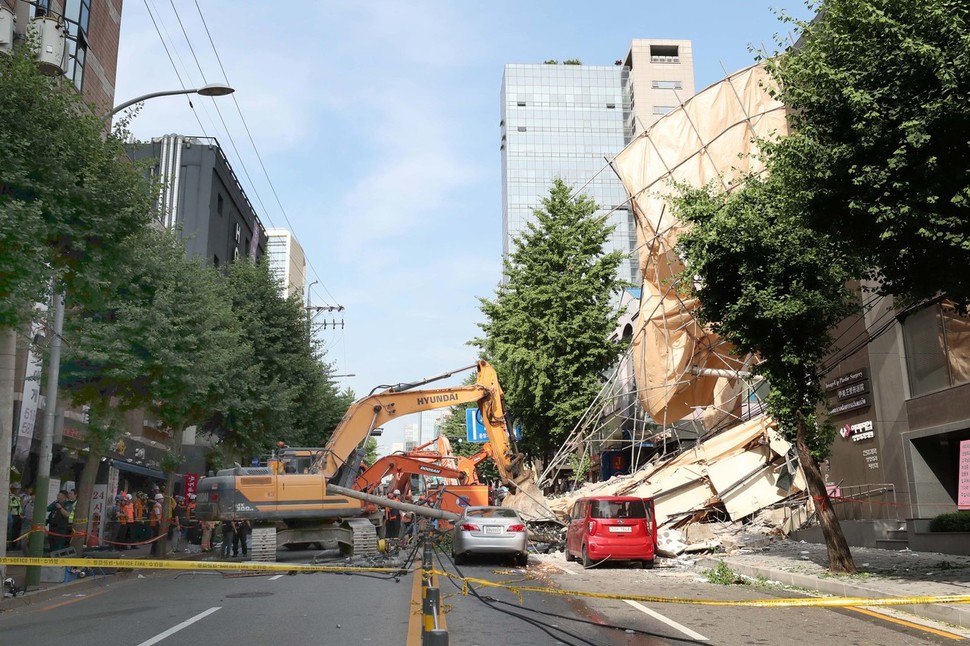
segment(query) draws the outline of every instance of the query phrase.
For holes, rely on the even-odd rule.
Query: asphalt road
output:
[[[108,577],[79,591],[0,614],[0,643],[27,646],[34,644],[134,644],[142,646],[180,644],[204,645],[275,644],[407,644],[408,625],[418,611],[413,595],[413,575],[398,577],[331,574],[255,575],[160,572]],[[439,579],[451,645],[533,644],[681,644],[690,642],[720,644],[949,644],[955,641],[942,626],[937,633],[849,610],[810,608],[765,609],[629,602],[622,599],[581,599],[575,596],[524,593],[521,598],[509,590],[472,584],[479,594],[465,594],[445,576]],[[476,560],[460,568],[461,576],[518,586],[533,586],[684,598],[735,599],[797,596],[791,591],[751,586],[721,586],[709,584],[696,571],[662,567],[646,571],[620,565],[585,570],[574,563],[565,563],[560,555],[533,557],[525,570],[497,560]],[[436,555],[435,567],[459,574],[445,555]],[[305,562],[310,554],[285,554],[287,558]]]

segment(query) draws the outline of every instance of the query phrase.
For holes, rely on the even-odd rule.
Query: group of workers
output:
[[[416,537],[420,529],[418,519],[414,513],[402,511],[391,507],[386,507],[385,526],[386,538],[391,539],[411,538]],[[440,503],[440,498],[431,499],[424,495],[420,495],[410,503],[416,505],[437,508]],[[403,502],[409,502],[403,499],[399,489],[394,489],[391,493],[387,494],[387,498]],[[433,525],[437,527],[437,521],[433,521]]]

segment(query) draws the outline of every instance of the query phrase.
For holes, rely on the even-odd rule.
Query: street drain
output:
[[[261,598],[266,597],[273,596],[274,593],[270,592],[250,592],[246,593],[239,593],[229,594],[223,595],[227,598]]]

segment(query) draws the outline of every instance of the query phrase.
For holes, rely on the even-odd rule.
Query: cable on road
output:
[[[449,576],[445,576],[450,582],[465,593],[466,589],[476,598],[490,608],[499,612],[519,619],[537,628],[551,637],[570,646],[575,646],[576,642],[570,642],[555,632],[570,637],[590,646],[601,646],[596,642],[590,641],[581,636],[560,627],[549,624],[524,614],[499,607],[488,598],[478,594],[477,590],[469,586],[460,586]],[[436,545],[435,549],[438,554],[438,562],[444,568],[446,563],[441,559],[443,555],[461,578],[465,579],[464,575],[449,554]]]

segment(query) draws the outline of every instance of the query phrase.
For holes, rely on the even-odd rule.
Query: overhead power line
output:
[[[280,211],[289,229],[295,233],[295,229],[290,221],[268,172],[237,99],[235,95],[231,96],[257,159]],[[201,9],[198,0],[195,0],[195,5],[223,76],[228,85],[229,79]],[[312,273],[326,293],[330,296],[334,303],[337,302],[310,261],[306,259],[307,265]]]

